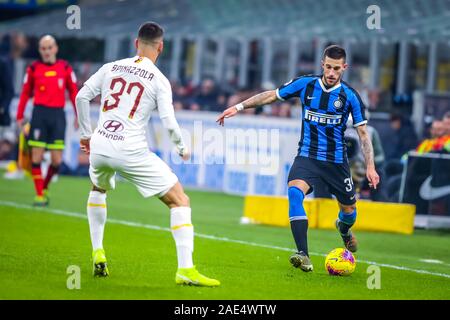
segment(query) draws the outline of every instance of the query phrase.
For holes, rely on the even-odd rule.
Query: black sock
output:
[[[302,220],[294,220],[290,222],[292,234],[296,243],[297,248],[298,252],[302,251],[304,253],[309,256],[308,249],[307,238],[308,222],[307,218]]]
[[[349,230],[352,226],[353,225],[349,225],[341,221],[339,224],[339,230],[342,235],[347,235],[349,231]]]
[[[349,230],[353,225],[355,222],[357,213],[355,208],[355,210],[354,211],[350,213],[346,213],[342,211],[340,211],[338,215],[339,223],[339,230],[342,236],[348,235],[349,231]]]

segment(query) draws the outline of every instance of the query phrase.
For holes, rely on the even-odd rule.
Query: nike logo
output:
[[[314,99],[317,97],[311,96],[313,97],[307,96],[307,99],[311,99],[309,100]]]
[[[421,197],[425,200],[432,200],[443,197],[444,196],[448,194],[450,194],[450,185],[445,186],[441,187],[432,187],[431,185],[431,181],[432,177],[430,175],[423,183],[420,188],[419,193]]]

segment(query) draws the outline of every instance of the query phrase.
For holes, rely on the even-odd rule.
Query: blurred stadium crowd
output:
[[[12,134],[7,128],[14,125],[8,107],[12,100],[20,94],[22,79],[14,79],[14,75],[22,75],[27,63],[39,58],[36,38],[27,38],[22,32],[16,32],[4,35],[0,38],[1,101],[1,113],[0,124],[4,133],[1,145],[0,160],[15,158],[9,151],[8,141],[13,141]],[[194,84],[191,78],[182,82],[173,80],[172,85],[174,106],[175,110],[183,110],[221,112],[227,107],[245,99],[263,90],[274,89],[278,84],[268,82],[259,87],[239,88],[235,86],[217,84],[211,76],[202,79],[198,85]],[[416,149],[421,139],[439,138],[450,134],[450,122],[446,118],[432,119],[422,136],[418,137],[407,113],[400,109],[391,108],[390,127],[395,133],[397,143],[390,141],[391,149],[385,154],[386,160],[399,159],[409,150]],[[245,110],[245,113],[271,117],[298,118],[301,113],[300,106],[296,100],[282,101],[256,109]],[[74,65],[77,76],[77,83],[80,88],[84,82],[96,69],[101,64],[91,63],[75,63]],[[368,108],[368,112],[376,110],[378,98],[375,91],[369,91],[364,88],[359,88],[360,95]],[[419,150],[436,151],[437,145],[430,149],[420,147]],[[22,68],[19,73],[14,68]]]
[[[372,126],[376,163],[382,177],[384,186],[374,195],[366,195],[374,200],[395,201],[398,196],[398,190],[406,153],[411,150],[415,150],[420,153],[436,152],[441,153],[450,153],[450,111],[444,112],[444,116],[427,118],[427,124],[422,133],[418,135],[415,127],[411,120],[411,108],[392,108],[381,117],[373,117]],[[36,38],[27,38],[21,31],[2,35],[0,42],[0,161],[16,160],[18,152],[18,133],[15,124],[15,116],[9,109],[13,101],[20,94],[22,79],[16,77],[22,73],[29,62],[39,58]],[[278,84],[268,82],[256,87],[241,88],[228,84],[219,84],[211,77],[203,77],[196,86],[192,79],[172,80],[173,99],[175,110],[221,112],[228,106],[233,105],[263,90],[274,89]],[[245,113],[257,115],[263,117],[277,117],[298,119],[301,115],[301,107],[296,99],[291,101],[282,101],[256,109],[245,110]],[[73,65],[76,73],[78,86],[81,87],[83,83],[96,69],[101,63],[84,62],[80,63],[75,61]],[[360,86],[359,91],[368,109],[368,113],[376,111],[380,100],[376,90],[370,91]],[[80,175],[87,175],[88,158],[80,153],[78,161],[80,166],[74,170],[66,166],[62,168],[61,173]],[[355,179],[361,184],[361,190],[368,192],[369,188],[364,187],[364,167],[359,161],[353,165]],[[349,158],[351,159],[359,153],[358,149],[353,149],[349,146]]]

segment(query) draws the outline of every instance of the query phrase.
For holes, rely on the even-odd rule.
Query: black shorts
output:
[[[55,108],[40,106],[34,106],[32,114],[31,125],[28,140],[28,145],[32,147],[39,147],[46,148],[50,150],[64,150],[64,142],[66,123],[65,113],[63,108]]]
[[[355,191],[348,162],[340,163],[335,163],[308,158],[307,157],[297,156],[289,172],[288,181],[299,179],[305,181],[310,187],[308,194],[312,192],[315,184],[321,183],[327,185],[331,193],[334,194],[339,202],[345,205],[353,205],[356,201]]]

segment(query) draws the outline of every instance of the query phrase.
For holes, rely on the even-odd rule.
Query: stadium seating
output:
[[[335,39],[348,39],[356,41],[366,41],[370,37],[377,37],[388,41],[409,40],[418,41],[442,39],[448,36],[450,31],[450,2],[443,0],[437,0],[429,7],[425,2],[404,0],[394,2],[386,0],[376,1],[381,10],[381,30],[374,31],[363,27],[369,14],[365,13],[373,1],[367,0],[340,0],[338,11],[329,1],[307,0],[257,0],[197,1],[181,0],[174,2],[159,0],[150,1],[140,0],[116,1],[113,6],[108,2],[83,2],[81,7],[82,23],[82,31],[75,34],[73,30],[59,27],[68,18],[64,8],[43,14],[0,24],[0,33],[19,29],[30,35],[40,35],[44,33],[50,33],[57,36],[100,37],[128,35],[134,34],[137,26],[143,21],[149,19],[157,21],[164,25],[168,35],[181,34],[185,35],[206,34],[228,36],[260,37],[267,35],[282,37],[296,36],[303,39],[322,37]],[[89,7],[94,10],[82,10]],[[43,26],[35,29],[36,25]]]

